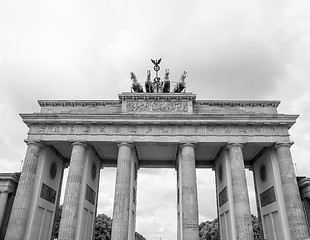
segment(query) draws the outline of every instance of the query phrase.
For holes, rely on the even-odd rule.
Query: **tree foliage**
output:
[[[112,223],[112,219],[106,215],[104,214],[98,214],[96,218],[95,227],[95,240],[110,240],[111,238]]]
[[[146,238],[143,238],[145,237],[137,232],[135,232],[135,240],[146,240]]]
[[[253,228],[254,240],[259,240],[263,239],[261,237],[260,231],[259,220],[257,216],[256,218],[256,216],[252,214],[251,217],[252,215],[252,222]]]
[[[220,240],[220,236],[218,219],[217,218],[212,221],[210,221],[202,222],[199,226],[199,235],[201,240]],[[261,240],[259,224],[258,218],[252,214],[252,222],[253,228],[254,240]]]
[[[218,223],[218,219],[214,219],[213,221],[209,221],[203,222],[199,225],[199,235],[201,239],[202,240],[218,240],[220,239]]]
[[[112,219],[106,215],[104,214],[99,214],[96,216],[95,223],[94,240],[111,240],[112,223]],[[54,234],[54,238],[58,239],[59,227],[62,211],[62,205],[59,207],[55,217],[56,218]],[[142,235],[137,232],[135,234],[135,240],[145,240],[147,239]]]
[[[55,217],[55,223],[54,234],[54,238],[56,238],[57,240],[59,232],[59,227],[62,211],[62,205],[60,205],[57,210]]]
[[[111,240],[112,220],[111,218],[104,214],[98,214],[95,221],[95,225],[94,240]],[[199,235],[201,240],[220,240],[219,223],[217,218],[212,221],[208,221],[200,223],[199,228]],[[259,222],[256,216],[252,215],[252,221],[254,237],[254,240],[261,240]],[[54,234],[54,238],[58,238],[59,227],[61,216],[62,210],[62,206],[59,206],[55,217],[56,217],[55,227]],[[135,240],[145,240],[147,239],[136,231],[135,236]]]

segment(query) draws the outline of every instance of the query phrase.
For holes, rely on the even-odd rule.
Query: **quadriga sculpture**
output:
[[[169,69],[166,69],[164,81],[163,90],[164,93],[169,93],[170,91],[170,86],[169,73],[170,73]]]
[[[151,80],[151,70],[147,70],[147,78],[145,84],[145,90],[147,93],[151,93],[154,92],[153,84]]]
[[[186,88],[185,80],[187,73],[188,72],[184,71],[179,81],[175,86],[173,90],[174,93],[181,93],[182,91],[185,92]]]
[[[131,92],[143,92],[143,89],[141,85],[138,81],[136,75],[132,72],[130,73],[131,77],[132,82],[133,81],[132,83]]]

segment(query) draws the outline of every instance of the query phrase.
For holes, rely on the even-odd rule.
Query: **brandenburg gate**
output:
[[[253,234],[245,168],[253,170],[259,218],[261,221],[264,239],[291,240],[308,239],[309,234],[296,180],[290,148],[292,144],[288,131],[298,116],[294,115],[278,114],[278,101],[196,100],[196,95],[192,93],[146,93],[126,92],[119,95],[119,100],[51,100],[39,101],[41,112],[20,115],[29,128],[29,133],[26,142],[28,146],[21,175],[6,234],[5,240],[18,240],[51,239],[56,212],[59,202],[64,168],[69,167],[59,232],[59,240],[80,239],[86,240],[92,239],[98,199],[98,187],[101,167],[117,167],[113,216],[112,240],[134,240],[136,212],[137,177],[140,168],[175,168],[177,172],[177,240],[199,240],[196,168],[211,168],[215,171],[217,203],[221,240],[243,240],[254,239]]]

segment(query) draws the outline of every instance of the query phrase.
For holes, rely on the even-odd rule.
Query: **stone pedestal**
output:
[[[25,231],[32,199],[33,190],[36,173],[38,160],[41,146],[43,146],[37,142],[28,142],[27,144],[28,146],[21,175],[20,178],[16,194],[14,203],[12,209],[9,222],[5,239],[8,240],[18,240],[23,239]]]
[[[179,159],[179,166],[178,173],[181,179],[180,186],[180,192],[178,197],[181,198],[180,212],[181,214],[180,219],[182,224],[178,226],[182,228],[180,234],[182,240],[199,240],[199,233],[198,210],[197,185],[196,180],[195,157],[194,149],[194,145],[189,143],[185,143],[180,146],[181,150],[181,155]]]
[[[229,154],[231,163],[231,170],[232,186],[233,200],[235,219],[236,231],[238,240],[253,240],[253,232],[251,214],[249,200],[248,192],[245,173],[244,167],[244,163],[242,149],[243,145],[239,143],[229,143],[227,146],[229,150]]]
[[[86,145],[80,142],[76,142],[71,145],[73,146],[68,175],[63,207],[61,220],[59,230],[59,240],[74,240],[76,231],[79,203],[81,189],[82,177],[84,162]]]
[[[284,191],[284,199],[287,212],[288,219],[291,236],[291,240],[299,240],[309,238],[309,232],[307,228],[306,219],[304,211],[302,205],[298,188],[295,171],[290,150],[290,146],[294,143],[290,142],[283,143],[276,143],[275,147],[278,158],[282,183]]]
[[[129,232],[129,215],[130,207],[131,177],[132,155],[132,145],[128,143],[125,142],[118,144],[118,152],[117,169],[115,189],[114,205],[113,214],[112,232],[111,237],[112,240],[127,240]]]

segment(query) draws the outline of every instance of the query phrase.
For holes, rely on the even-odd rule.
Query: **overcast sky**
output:
[[[95,1],[71,1],[67,0],[55,1],[30,0],[26,1],[2,0],[0,4],[0,132],[0,172],[10,172],[19,171],[21,162],[25,155],[26,147],[23,141],[27,136],[27,128],[22,122],[18,113],[39,112],[38,99],[117,99],[117,94],[130,90],[130,72],[134,71],[140,81],[145,81],[146,70],[153,67],[150,58],[157,59],[162,57],[161,69],[169,68],[171,81],[178,80],[183,71],[187,71],[187,90],[197,94],[197,99],[247,99],[282,100],[278,112],[289,114],[301,114],[291,131],[291,138],[295,143],[292,148],[293,157],[297,167],[298,174],[310,176],[310,110],[310,0],[291,1],[207,0],[185,1],[169,0]],[[161,239],[176,240],[176,178],[174,170],[160,169],[154,170],[142,169],[139,173],[137,230],[150,240]],[[212,170],[197,170],[199,197],[200,221],[216,218],[214,186],[214,176]],[[102,172],[98,213],[104,212],[112,217],[115,169],[104,169]],[[251,199],[253,200],[253,186],[249,186]]]

